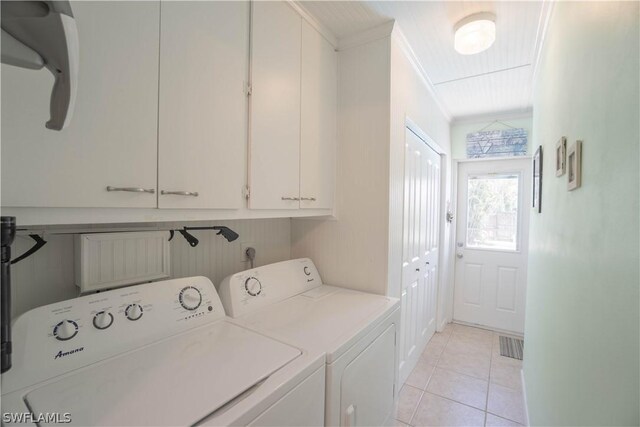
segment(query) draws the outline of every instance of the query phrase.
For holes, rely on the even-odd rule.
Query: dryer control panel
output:
[[[237,273],[224,279],[219,288],[220,296],[226,312],[231,317],[238,317],[255,311],[261,308],[308,291],[322,285],[320,276],[313,262],[307,258],[303,258],[268,265]]]
[[[144,284],[97,293],[33,309],[19,317],[13,327],[14,367],[2,376],[3,392],[9,392],[143,346],[206,324],[225,317],[223,306],[211,281],[205,277],[191,277]]]

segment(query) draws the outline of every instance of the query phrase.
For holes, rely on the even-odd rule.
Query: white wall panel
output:
[[[451,259],[451,237],[452,227],[442,220],[451,193],[450,152],[450,142],[449,123],[441,111],[432,93],[416,70],[415,65],[407,55],[401,39],[394,34],[391,45],[391,124],[389,156],[390,172],[390,182],[388,208],[389,212],[388,274],[389,294],[396,297],[399,293],[402,274],[402,244],[404,185],[406,120],[408,118],[430,137],[443,150],[442,177],[445,183],[445,197],[441,199],[440,220],[440,236],[428,236],[425,231],[424,246],[427,251],[438,240],[441,250],[439,283],[443,286],[437,293],[437,298],[444,310],[436,315],[435,306],[432,314],[437,320],[437,327],[451,318],[451,306],[447,301],[452,300],[453,292],[452,275],[449,274]],[[425,189],[425,197],[441,197],[440,188]],[[425,224],[426,229],[435,230],[433,222]],[[436,274],[433,278],[436,290],[439,285]]]
[[[406,118],[410,118],[448,153],[449,149],[449,123],[440,110],[433,96],[394,37],[388,37],[376,41],[341,51],[338,58],[338,132],[336,210],[337,220],[304,220],[296,219],[292,221],[292,252],[294,256],[308,256],[314,259],[326,282],[339,284],[361,290],[400,297],[403,248],[404,161]],[[441,244],[445,249],[443,260],[443,283],[448,283],[447,265],[450,227],[445,225]],[[450,194],[450,172],[445,162],[446,194]]]
[[[313,259],[321,273],[324,282],[381,294],[387,294],[388,184],[389,165],[388,161],[390,52],[388,38],[339,52],[338,57],[338,130],[336,204],[337,220],[310,220],[292,221],[292,252],[295,257],[308,256]],[[399,296],[399,286],[394,296]]]
[[[208,277],[217,285],[226,276],[249,268],[249,264],[241,260],[241,244],[251,242],[257,251],[255,264],[257,266],[290,259],[290,219],[268,219],[206,222],[197,225],[226,225],[241,236],[235,241],[230,243],[212,231],[196,231],[190,232],[201,241],[196,248],[191,248],[180,234],[176,233],[171,243],[171,276],[176,278],[200,275]],[[75,286],[74,267],[74,235],[45,234],[45,239],[48,243],[34,255],[12,266],[12,311],[13,317],[39,306],[76,297],[80,290]],[[32,245],[33,241],[26,236],[18,236],[12,248],[14,258],[23,253]],[[162,228],[181,228],[185,223],[163,224]]]

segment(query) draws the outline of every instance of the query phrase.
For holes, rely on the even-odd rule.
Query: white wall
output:
[[[533,148],[533,119],[532,114],[525,116],[520,115],[515,117],[509,116],[496,116],[489,119],[455,122],[451,126],[451,150],[453,159],[466,159],[466,144],[467,146],[466,138],[467,134],[484,130],[504,130],[513,127],[526,129],[528,133],[528,155],[532,155],[537,147]],[[495,120],[499,120],[496,124]]]
[[[387,291],[388,206],[389,184],[390,38],[382,39],[340,51],[338,55],[338,126],[336,196],[335,200],[337,220],[292,220],[292,253],[294,257],[308,256],[315,261],[324,282],[385,295]]]
[[[443,307],[445,298],[450,292],[452,275],[449,274],[451,258],[449,249],[452,228],[445,220],[446,201],[451,199],[451,178],[450,163],[451,159],[450,140],[450,127],[448,119],[441,111],[426,83],[421,77],[407,53],[407,46],[400,29],[396,26],[393,33],[391,48],[391,121],[390,172],[389,227],[389,270],[388,274],[389,294],[400,298],[401,293],[402,273],[404,182],[406,119],[408,118],[432,139],[445,152],[442,164],[445,203],[442,204],[440,217],[442,226],[440,239],[441,255],[439,270],[440,274],[439,306]],[[445,312],[438,312],[438,324],[451,317],[448,306]]]
[[[254,244],[256,251],[255,266],[286,260],[290,258],[290,219],[270,219],[219,221],[212,223],[200,223],[196,225],[224,225],[237,232],[240,236],[236,241],[230,242],[210,231],[190,231],[200,242],[196,248],[191,248],[182,236],[176,232],[170,246],[172,260],[171,265],[172,277],[186,277],[199,275],[208,276],[216,286],[228,275],[249,268],[249,264],[241,261],[241,244],[245,242]],[[79,289],[75,286],[74,266],[73,235],[46,234],[45,238],[48,243],[34,255],[12,266],[12,314],[14,318],[28,310],[43,305],[76,297]],[[27,236],[18,236],[12,248],[14,258],[25,252],[34,242]],[[181,228],[185,223],[163,224],[163,228]]]
[[[556,2],[550,23],[534,93],[534,142],[544,146],[542,199],[542,214],[531,214],[529,265],[525,336],[524,370],[531,425],[639,425],[640,380],[639,243],[639,179],[640,114],[639,61],[640,28],[638,2]],[[554,173],[554,143],[562,136],[566,136],[570,145],[577,139],[583,139],[582,188],[567,192],[567,176],[556,177]]]
[[[292,253],[294,257],[309,256],[316,262],[325,282],[371,292],[399,297],[401,289],[402,243],[405,119],[409,118],[449,153],[449,121],[439,109],[432,95],[401,47],[399,31],[396,27],[392,35],[341,51],[338,58],[338,71],[339,88],[336,208],[337,219],[316,220],[292,219]],[[446,265],[441,267],[443,272],[448,270]],[[445,181],[450,184],[450,176]]]

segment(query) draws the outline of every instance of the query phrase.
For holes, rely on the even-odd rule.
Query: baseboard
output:
[[[522,389],[522,395],[524,406],[526,426],[530,426],[530,422],[529,415],[527,400],[526,389],[525,383],[524,370],[522,369],[520,370]]]
[[[438,332],[442,332],[446,326],[449,322],[446,318],[444,319],[443,319],[439,326],[436,330]]]
[[[501,334],[522,339],[524,338],[522,333],[496,328],[467,322],[453,319],[452,323],[461,325],[466,326],[492,331]]]

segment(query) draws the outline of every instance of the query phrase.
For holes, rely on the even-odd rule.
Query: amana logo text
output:
[[[84,350],[84,347],[80,347],[80,348],[75,349],[65,352],[64,353],[61,349],[55,356],[54,359],[62,358],[63,357],[76,353],[80,352]]]

